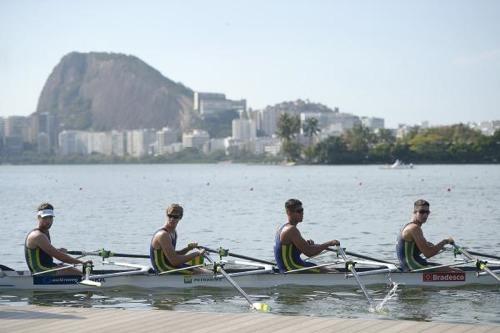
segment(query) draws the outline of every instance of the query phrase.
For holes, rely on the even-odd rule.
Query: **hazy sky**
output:
[[[35,111],[39,95],[48,76],[63,56],[72,51],[87,52],[92,51],[121,53],[135,55],[171,79],[199,91],[221,92],[231,99],[246,98],[249,106],[255,109],[290,100],[307,99],[362,116],[384,117],[388,127],[394,127],[399,123],[415,124],[427,119],[432,124],[448,124],[461,122],[500,119],[500,1],[473,0],[315,1],[232,0],[226,1],[92,1],[0,0],[0,116],[27,115]]]

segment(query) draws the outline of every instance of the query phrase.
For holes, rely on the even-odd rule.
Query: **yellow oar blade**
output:
[[[253,303],[252,306],[252,308],[260,312],[269,312],[271,311],[271,307],[267,304],[263,303]]]

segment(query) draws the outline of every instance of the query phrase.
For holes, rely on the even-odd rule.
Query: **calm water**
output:
[[[192,241],[212,247],[222,246],[236,252],[271,260],[275,229],[285,221],[284,202],[292,196],[301,199],[305,207],[304,222],[300,227],[304,236],[320,242],[336,238],[351,252],[359,252],[394,261],[394,245],[399,228],[410,219],[413,200],[424,198],[430,201],[432,213],[424,230],[430,242],[452,235],[460,245],[468,246],[477,251],[499,254],[500,208],[500,165],[418,166],[411,170],[385,170],[375,166],[296,166],[216,165],[0,166],[0,198],[2,213],[0,228],[1,263],[18,269],[25,268],[23,244],[26,233],[35,226],[35,210],[39,203],[48,201],[55,205],[57,216],[51,231],[53,245],[76,250],[93,250],[104,248],[118,252],[148,254],[151,233],[163,224],[165,206],[176,201],[185,207],[184,218],[179,225],[179,245]],[[388,302],[386,314],[373,314],[368,312],[363,294],[358,290],[309,288],[250,290],[251,294],[261,297],[276,313],[326,316],[500,323],[500,287],[476,288],[470,289],[439,289],[403,288]],[[245,301],[232,290],[195,289],[158,291],[126,290],[79,294],[71,293],[18,293],[0,294],[0,304],[45,304],[52,305],[241,312],[248,311]],[[370,290],[375,298],[383,298],[387,290]],[[442,254],[443,261],[447,262],[449,254]]]

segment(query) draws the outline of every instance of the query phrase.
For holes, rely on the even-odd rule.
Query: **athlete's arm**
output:
[[[176,252],[172,245],[171,237],[166,233],[162,233],[159,237],[159,242],[163,253],[171,264],[175,266],[178,266],[191,260],[197,257],[202,255],[205,251],[204,249],[200,250],[194,251],[188,254],[181,254]]]
[[[68,255],[60,251],[53,246],[51,244],[47,237],[41,233],[32,238],[34,245],[40,248],[50,256],[59,260],[62,262],[70,264],[83,264],[84,262]]]
[[[407,230],[408,233],[413,240],[416,244],[418,248],[427,259],[434,256],[447,244],[453,243],[452,238],[444,239],[435,245],[434,245],[426,240],[421,229],[422,228],[414,227]]]
[[[289,228],[282,233],[282,241],[293,243],[302,253],[309,257],[314,256],[320,253],[330,246],[334,246],[341,243],[335,240],[329,241],[322,244],[315,244],[309,241],[307,241],[301,236],[300,231],[296,228]]]

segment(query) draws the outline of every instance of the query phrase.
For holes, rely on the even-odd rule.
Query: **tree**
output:
[[[320,131],[318,123],[318,119],[314,118],[309,118],[305,120],[303,127],[303,131],[305,136],[309,138],[309,146],[311,146],[312,145],[313,137],[315,137]]]
[[[300,131],[300,120],[298,116],[291,116],[285,113],[280,116],[278,123],[277,130],[277,134],[282,140],[282,151],[288,161],[295,161],[300,158],[300,151],[301,149],[300,144],[294,141],[297,135]]]
[[[287,141],[291,141],[300,131],[300,118],[297,116],[291,116],[283,112],[278,120],[277,129],[276,133],[282,140]]]
[[[317,144],[314,149],[314,154],[317,159],[318,163],[329,164],[333,164],[346,163],[348,158],[347,153],[347,147],[344,141],[339,137],[329,136],[327,139]]]
[[[352,129],[348,130],[344,135],[344,139],[350,151],[357,154],[361,156],[367,154],[369,149],[375,141],[375,135],[371,132],[369,128],[362,125],[355,125]]]

